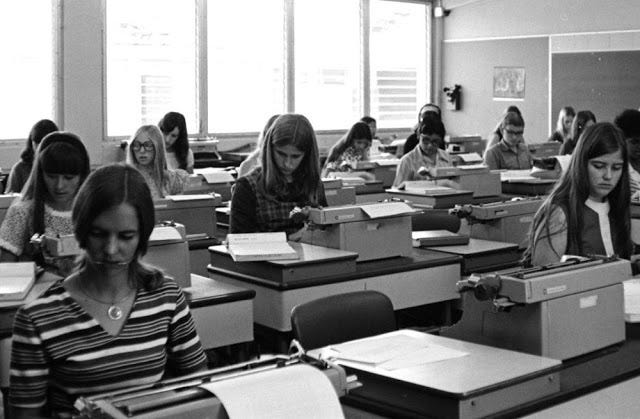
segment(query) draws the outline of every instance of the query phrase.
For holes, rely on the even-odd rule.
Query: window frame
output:
[[[198,131],[193,130],[188,136],[193,139],[215,138],[233,141],[257,136],[258,131],[228,132],[209,131],[208,110],[208,65],[207,0],[196,0],[196,79],[198,83],[197,101],[198,105]],[[432,5],[431,0],[359,0],[360,17],[359,22],[361,50],[360,57],[362,63],[360,77],[360,82],[362,89],[360,98],[362,115],[370,115],[371,109],[370,26],[370,13],[371,1],[386,1],[400,3],[412,3],[425,5],[425,26],[426,38],[424,44],[427,51],[426,72],[427,101],[432,103],[433,72],[432,66],[433,28]],[[286,112],[295,112],[296,99],[295,94],[295,20],[294,16],[295,0],[281,0],[284,14],[284,88],[285,108]],[[108,136],[107,129],[107,106],[106,77],[107,57],[103,59],[104,91],[104,116],[103,120],[104,138],[108,140],[121,140],[127,138],[122,136]],[[328,135],[341,134],[350,127],[337,127],[333,129],[316,130],[318,135]],[[398,128],[378,128],[381,133],[398,131]],[[58,92],[62,92],[61,81],[58,87]],[[106,23],[106,6],[103,10]],[[58,4],[63,0],[53,0]],[[106,32],[104,36],[106,46]],[[60,112],[63,106],[59,106]]]

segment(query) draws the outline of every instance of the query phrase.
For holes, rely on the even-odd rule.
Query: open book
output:
[[[24,299],[34,285],[36,273],[34,262],[8,262],[0,264],[0,301],[13,300],[20,300]]]
[[[285,232],[271,232],[268,233],[228,234],[226,239],[229,252],[235,262],[249,261],[281,260],[298,259],[299,257],[295,250],[287,243],[287,237]]]

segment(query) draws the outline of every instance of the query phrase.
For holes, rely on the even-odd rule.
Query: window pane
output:
[[[216,0],[207,2],[208,38],[208,131],[213,132],[238,132],[261,131],[263,126],[271,115],[285,112],[284,67],[284,6],[282,0],[242,0],[224,1]]]
[[[0,12],[4,22],[0,26],[0,48],[4,65],[0,65],[0,89],[2,96],[0,103],[0,114],[4,115],[0,139],[13,139],[26,138],[33,124],[42,118],[54,119],[53,50],[53,18],[52,2],[39,0],[2,1]]]
[[[428,96],[427,75],[427,45],[426,6],[421,4],[403,3],[387,1],[372,1],[370,12],[371,23],[370,28],[371,115],[377,119],[379,128],[411,127],[416,123],[418,110],[426,101]]]
[[[361,96],[360,35],[359,0],[301,0],[295,2],[295,109],[309,118],[315,129],[347,129],[362,116]]]
[[[106,5],[107,128],[108,136],[131,135],[141,124],[156,124],[167,111],[183,112],[187,121],[187,128],[190,133],[198,132],[197,74],[196,59],[196,10],[194,1],[176,0],[107,0]]]

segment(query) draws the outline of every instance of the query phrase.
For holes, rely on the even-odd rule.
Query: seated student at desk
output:
[[[590,111],[586,110],[582,110],[577,112],[570,129],[569,135],[560,147],[559,154],[562,155],[571,154],[575,148],[581,134],[586,127],[596,122],[596,116]]]
[[[484,162],[492,170],[500,169],[517,170],[531,169],[533,161],[533,159],[523,139],[524,128],[525,124],[522,116],[514,112],[508,112],[504,117],[501,124],[501,129],[503,137],[498,143],[487,149],[484,156]]]
[[[365,161],[369,160],[369,151],[372,141],[372,137],[371,130],[367,124],[363,122],[356,122],[345,135],[340,138],[330,149],[322,173],[322,177],[326,177],[333,172],[351,172],[355,176],[364,178],[366,180],[375,180],[375,177],[370,173],[357,170],[356,166],[358,161]]]
[[[558,184],[539,209],[534,217],[530,232],[530,244],[524,255],[525,264],[537,266],[558,262],[564,254],[581,256],[600,255],[617,255],[628,260],[633,250],[633,244],[630,237],[630,209],[628,203],[630,198],[627,151],[621,131],[609,123],[599,123],[586,128],[572,156],[568,169],[562,176]]]
[[[304,226],[304,220],[296,217],[291,218],[289,213],[297,207],[314,206],[325,206],[326,202],[320,176],[320,167],[318,149],[315,133],[308,119],[301,114],[284,114],[277,118],[265,136],[261,156],[261,167],[256,168],[247,175],[237,179],[232,195],[230,217],[230,233],[242,233],[284,231],[288,234],[290,239],[297,239]]]
[[[507,114],[511,112],[514,112],[521,116],[522,116],[520,109],[516,105],[511,105],[506,108],[495,127],[493,131],[489,134],[483,155],[485,154],[487,150],[497,144],[503,139],[503,135],[501,127],[502,127],[502,122]]]
[[[25,147],[20,156],[20,161],[14,164],[8,176],[7,185],[5,189],[5,193],[20,193],[30,174],[35,156],[35,151],[43,138],[50,133],[58,130],[57,126],[52,120],[44,119],[35,123],[31,129]]]
[[[0,261],[7,262],[22,260],[33,260],[40,265],[45,263],[40,250],[29,242],[33,234],[44,234],[51,237],[73,233],[71,219],[71,209],[73,201],[79,188],[89,173],[90,165],[88,153],[79,137],[71,133],[56,131],[46,136],[39,145],[34,166],[28,181],[23,190],[22,196],[14,201],[9,208],[0,228]],[[72,261],[68,259],[59,259],[52,268],[68,271]]]
[[[145,125],[140,127],[128,142],[126,154],[126,161],[131,164],[139,170],[149,185],[153,199],[158,199],[168,195],[182,194],[188,176],[187,172],[181,169],[168,169],[167,167],[163,134],[157,126],[153,125]]]
[[[195,163],[193,152],[189,146],[188,135],[185,118],[181,113],[175,112],[169,112],[159,121],[158,126],[161,130],[163,134],[165,142],[167,166],[170,169],[181,169],[193,174],[194,163]]]
[[[402,155],[408,154],[412,150],[418,145],[419,141],[419,129],[422,122],[425,118],[433,118],[441,121],[441,109],[437,105],[430,103],[427,104],[423,105],[419,112],[418,119],[418,123],[414,126],[413,131],[407,138],[403,146]],[[442,140],[438,146],[442,149],[445,149],[444,136]]]
[[[427,117],[422,122],[418,130],[419,136],[419,146],[415,148],[401,158],[396,171],[396,176],[392,187],[398,188],[405,181],[430,179],[428,175],[423,175],[418,172],[420,168],[444,167],[453,165],[450,155],[439,147],[445,135],[445,128],[443,123],[439,119]]]
[[[98,169],[87,178],[74,203],[72,214],[75,235],[85,252],[81,264],[70,276],[55,283],[37,299],[22,306],[16,314],[13,333],[9,403],[14,417],[49,417],[74,413],[73,403],[77,397],[160,381],[165,375],[186,375],[206,367],[206,359],[182,290],[173,280],[165,278],[161,271],[141,263],[140,259],[146,252],[149,237],[154,227],[154,208],[149,189],[143,177],[133,167],[123,164],[112,164]]]
[[[238,167],[237,172],[237,176],[239,177],[247,175],[251,170],[260,165],[260,154],[263,142],[267,132],[270,127],[280,114],[273,114],[268,120],[258,138],[256,144],[256,149],[248,155],[246,159],[242,161]]]

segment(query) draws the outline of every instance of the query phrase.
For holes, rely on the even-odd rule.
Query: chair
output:
[[[414,213],[412,216],[412,231],[435,230],[447,230],[454,233],[459,232],[461,225],[461,219],[456,215],[449,214],[448,209],[434,209],[422,212]]]
[[[396,329],[396,321],[391,300],[384,293],[366,290],[325,297],[295,306],[291,313],[291,319],[293,335],[305,350],[315,349],[328,345],[385,333]]]

